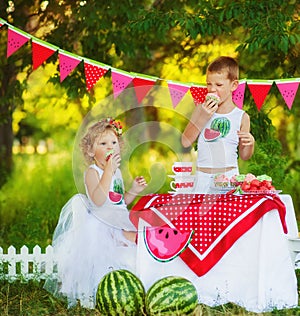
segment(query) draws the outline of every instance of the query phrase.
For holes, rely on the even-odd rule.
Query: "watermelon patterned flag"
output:
[[[144,98],[146,95],[150,90],[155,83],[156,81],[156,79],[151,79],[139,77],[135,77],[133,80],[133,83],[137,99],[138,103],[141,103]]]
[[[118,72],[114,70],[111,71],[112,80],[112,84],[114,96],[114,98],[117,98],[128,85],[132,82],[133,78],[129,73]]]
[[[206,95],[208,91],[206,87],[204,86],[193,86],[189,88],[195,104],[196,105],[204,103]]]
[[[22,46],[29,41],[30,37],[27,35],[23,34],[11,29],[12,28],[8,28],[8,32],[7,51],[7,57],[11,56],[14,52],[15,52]]]
[[[246,82],[252,95],[258,110],[260,110],[270,89],[272,85],[273,82],[271,81],[260,81],[262,82],[255,81],[251,81],[251,80]]]
[[[98,65],[85,62],[84,65],[85,74],[87,90],[89,91],[99,80],[101,78],[105,75],[108,70],[108,69],[102,66],[98,66]]]
[[[81,61],[81,60],[75,57],[59,52],[59,60],[60,78],[60,82],[62,82],[77,66]]]
[[[279,81],[275,81],[278,88],[283,98],[289,109],[291,109],[297,92],[299,84],[299,81],[291,81],[277,80]]]
[[[238,108],[242,109],[243,105],[245,89],[246,85],[246,81],[245,80],[241,80],[237,88],[233,93],[232,98],[233,98],[233,102],[237,105]]]
[[[185,95],[190,88],[190,86],[188,86],[181,84],[177,84],[170,82],[168,82],[168,86],[170,95],[171,97],[173,108],[175,108]]]
[[[33,66],[33,70],[37,69],[39,66],[51,56],[55,53],[56,49],[49,47],[33,40],[32,43],[32,54]]]

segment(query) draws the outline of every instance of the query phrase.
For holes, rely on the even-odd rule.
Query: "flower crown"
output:
[[[118,136],[122,136],[122,126],[120,121],[117,121],[111,118],[107,118],[106,121],[112,126],[115,131],[117,135]]]

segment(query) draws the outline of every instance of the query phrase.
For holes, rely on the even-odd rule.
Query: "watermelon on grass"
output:
[[[127,270],[114,270],[104,276],[99,283],[96,295],[96,307],[99,311],[101,315],[120,316],[136,316],[145,315],[145,291],[142,282],[131,272]]]
[[[180,232],[179,230],[165,226],[160,226],[158,227],[144,227],[144,239],[146,247],[151,256],[156,260],[162,262],[167,262],[175,259],[178,255],[184,251],[192,239],[193,231],[189,232]]]
[[[188,280],[182,277],[174,276],[170,276],[162,279],[156,282],[151,286],[146,295],[146,303],[147,315],[152,316],[168,316],[166,315],[173,316],[191,315],[195,310],[198,304],[198,294],[196,289],[194,285]]]

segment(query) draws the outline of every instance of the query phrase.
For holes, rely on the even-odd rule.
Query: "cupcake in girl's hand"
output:
[[[213,93],[207,93],[206,97],[206,101],[212,100],[216,102],[218,104],[220,102],[220,98],[217,94]]]
[[[229,185],[229,178],[224,174],[216,174],[214,177],[214,183],[215,187],[228,187]]]

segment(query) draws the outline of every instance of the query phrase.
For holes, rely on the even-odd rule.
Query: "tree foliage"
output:
[[[300,61],[299,2],[295,0],[276,0],[272,1],[252,0],[231,1],[227,0],[209,1],[183,0],[179,1],[161,0],[126,1],[112,0],[62,0],[44,1],[14,0],[0,4],[0,16],[13,25],[64,50],[126,70],[159,76],[170,59],[175,59],[179,70],[187,68],[201,68],[203,73],[208,62],[215,56],[214,46],[234,45],[239,60],[241,77],[268,79],[277,78],[289,78],[299,76]],[[18,51],[10,57],[6,59],[6,32],[2,30],[0,34],[0,73],[3,79],[0,84],[0,158],[2,171],[10,171],[12,166],[13,114],[16,108],[21,108],[23,104],[23,93],[26,88],[27,78],[21,80],[18,74],[25,72],[31,74],[31,57],[29,45]],[[66,106],[72,100],[77,104],[79,112],[83,115],[92,108],[95,101],[95,95],[86,91],[82,66],[77,68],[64,82],[60,83],[58,73],[54,74],[50,81],[66,90]],[[81,108],[81,99],[88,97],[89,105]],[[254,133],[259,135],[259,125],[253,124]],[[260,120],[264,115],[264,111],[255,114]],[[268,126],[272,125],[272,121],[265,121]],[[54,56],[50,61],[55,62]],[[273,139],[276,135],[269,135]]]

